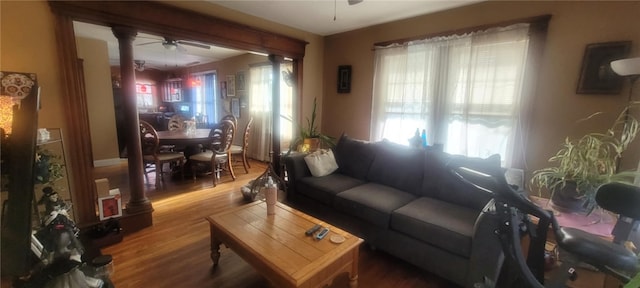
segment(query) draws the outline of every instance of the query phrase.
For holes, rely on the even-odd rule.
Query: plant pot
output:
[[[551,204],[552,208],[558,211],[568,213],[576,212],[579,213],[587,213],[587,207],[589,206],[587,202],[590,198],[583,195],[579,195],[576,189],[576,184],[572,182],[567,182],[565,186],[561,188],[556,188],[551,197]]]
[[[303,140],[303,144],[308,146],[309,147],[308,152],[314,152],[318,150],[320,146],[320,138],[306,138]]]

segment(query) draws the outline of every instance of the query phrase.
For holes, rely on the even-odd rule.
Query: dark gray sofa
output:
[[[481,213],[490,200],[490,195],[461,181],[449,170],[453,167],[465,166],[480,171],[501,166],[499,158],[475,159],[452,155],[429,149],[413,149],[386,141],[376,142],[358,141],[343,134],[333,151],[339,167],[335,173],[321,177],[312,177],[302,155],[284,157],[289,183],[287,198],[289,204],[318,218],[340,227],[362,238],[370,245],[447,279],[461,286],[472,287],[474,283],[483,281],[483,276],[494,278],[502,263],[502,255],[499,242],[493,233],[496,221],[486,213]]]

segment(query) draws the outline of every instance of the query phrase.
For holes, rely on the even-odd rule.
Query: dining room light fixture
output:
[[[168,50],[173,51],[177,49],[177,45],[176,41],[171,40],[167,40],[162,42],[163,47]]]

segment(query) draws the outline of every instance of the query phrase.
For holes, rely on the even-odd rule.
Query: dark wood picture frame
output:
[[[631,46],[631,41],[617,41],[615,42],[595,43],[587,45],[584,53],[580,75],[576,92],[578,94],[619,94],[622,87],[623,78],[613,72],[610,66],[611,61],[625,58],[628,56]]]
[[[340,93],[350,93],[351,87],[351,79],[352,69],[351,65],[341,65],[338,67],[338,71],[337,92]]]

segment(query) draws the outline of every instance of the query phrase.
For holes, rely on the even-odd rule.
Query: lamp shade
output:
[[[617,74],[623,76],[640,75],[640,56],[635,58],[629,58],[612,61],[610,65],[613,71]]]

